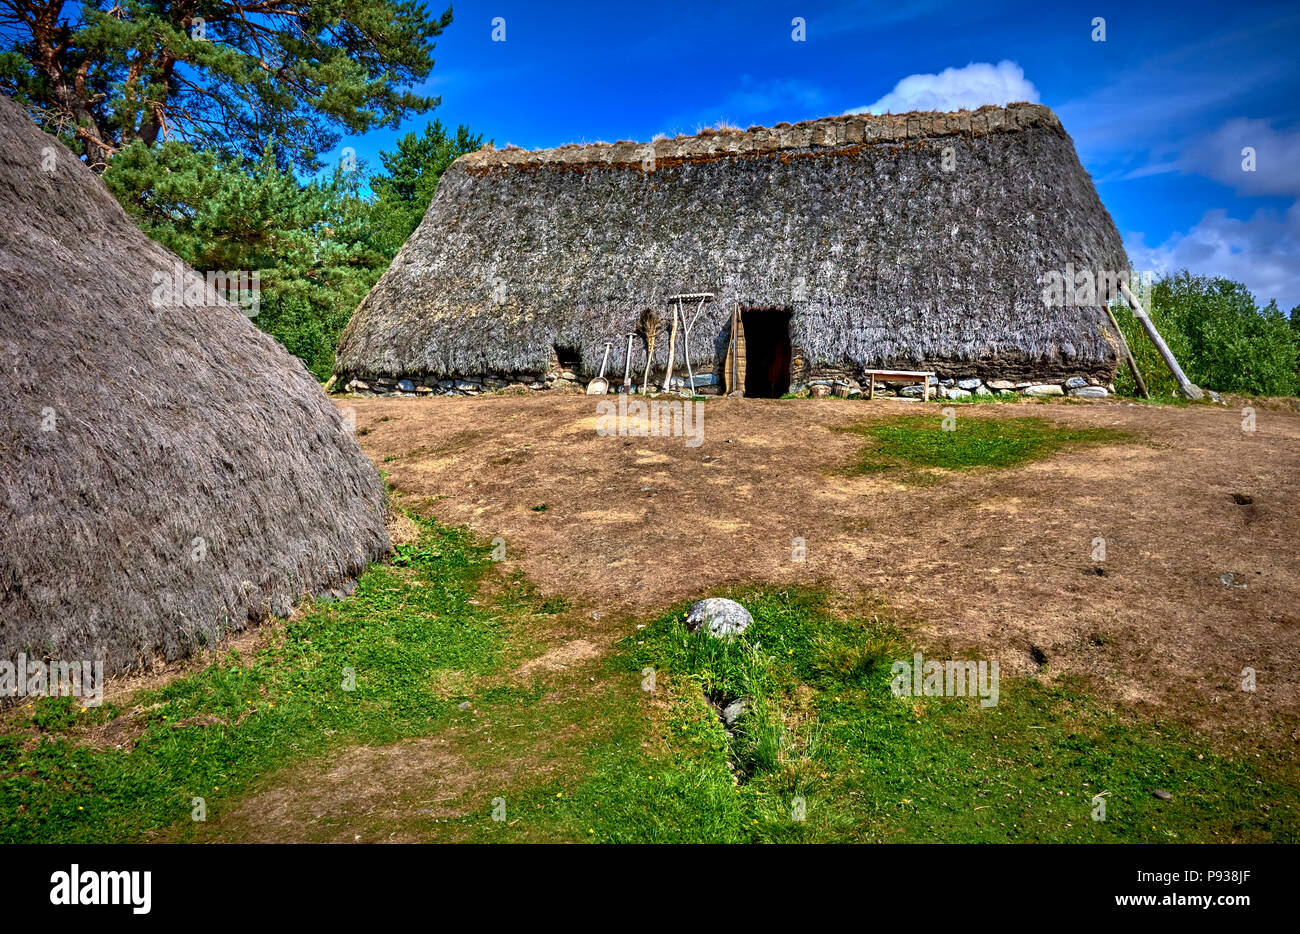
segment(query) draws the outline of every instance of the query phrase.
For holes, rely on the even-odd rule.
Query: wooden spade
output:
[[[607,393],[608,389],[608,381],[605,379],[604,374],[609,358],[612,342],[607,342],[601,369],[599,376],[591,381],[588,385],[586,391],[586,395],[603,395]]]
[[[634,334],[629,332],[627,349],[625,357],[625,374],[623,382],[619,389],[619,394],[629,394],[631,386],[631,355],[633,346]]]

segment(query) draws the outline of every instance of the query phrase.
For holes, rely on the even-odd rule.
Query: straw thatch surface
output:
[[[446,172],[424,221],[356,312],[341,341],[336,372],[345,377],[533,376],[544,371],[555,346],[580,350],[584,375],[594,375],[606,341],[635,330],[641,311],[680,291],[717,293],[692,335],[692,358],[721,368],[733,300],[743,307],[793,309],[792,339],[809,375],[829,369],[924,365],[948,374],[1030,378],[1113,374],[1117,356],[1101,308],[1043,307],[1039,276],[1066,266],[1118,271],[1128,268],[1120,237],[1057,118],[1045,106],[1013,105],[952,114],[857,115],[747,131],[716,131],[654,142],[573,146],[536,152],[486,150],[460,157]],[[955,172],[942,171],[943,150],[954,149]],[[656,346],[657,361],[667,357],[666,338]]]
[[[231,305],[153,307],[153,272],[173,270],[177,258],[138,231],[95,176],[6,97],[0,99],[0,380],[0,657],[13,661],[19,652],[63,660],[103,659],[109,672],[183,654],[271,611],[286,612],[292,599],[344,582],[387,549],[382,485],[345,423],[303,366]]]

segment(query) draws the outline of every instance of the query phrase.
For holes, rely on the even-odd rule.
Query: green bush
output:
[[[361,167],[302,184],[269,146],[259,161],[221,157],[174,141],[152,148],[137,142],[116,155],[104,176],[105,184],[144,231],[199,271],[243,271],[260,276],[260,306],[253,321],[299,358],[318,380],[328,379],[338,338],[351,313],[389,261],[369,220],[370,206],[361,191]]]
[[[374,195],[364,192],[364,162],[304,183],[293,173],[280,150],[268,145],[260,160],[220,155],[173,140],[151,148],[138,141],[116,154],[104,175],[106,185],[144,232],[200,271],[243,271],[260,276],[260,307],[253,321],[301,360],[319,381],[330,377],[336,345],[349,317],[424,215],[444,169],[458,156],[477,149],[483,141],[462,125],[452,136],[435,120],[420,137],[412,133],[399,140],[397,152],[379,154],[387,172],[369,178]]]
[[[1295,311],[1290,324],[1274,302],[1260,310],[1246,286],[1226,279],[1195,276],[1186,271],[1159,280],[1144,297],[1151,319],[1188,376],[1196,384],[1209,389],[1253,395],[1300,395],[1300,376],[1297,372],[1297,361],[1300,356],[1300,330],[1295,329]],[[1135,317],[1122,302],[1113,310],[1153,398],[1175,394],[1177,385]],[[1116,376],[1116,390],[1123,395],[1136,395],[1136,386],[1125,365]]]

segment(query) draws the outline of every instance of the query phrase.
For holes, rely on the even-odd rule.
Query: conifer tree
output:
[[[0,88],[24,105],[43,127],[61,137],[97,171],[104,171],[113,155],[137,140],[145,144],[179,140],[226,155],[257,157],[268,140],[277,140],[276,155],[304,172],[320,169],[319,154],[335,145],[341,131],[359,135],[376,126],[397,126],[404,117],[435,107],[439,100],[406,90],[427,78],[433,65],[433,40],[451,23],[451,9],[434,19],[419,0],[328,0],[303,4],[276,0],[93,0],[8,0],[0,5]]]

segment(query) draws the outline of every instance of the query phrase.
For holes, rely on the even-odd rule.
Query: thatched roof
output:
[[[94,175],[7,98],[0,99],[0,433],[0,656],[13,662],[19,652],[63,660],[105,660],[109,672],[131,667],[157,656],[176,658],[273,610],[284,612],[294,598],[342,583],[388,549],[381,482],[338,413],[304,367],[232,305],[154,307],[154,271],[172,273],[178,258],[141,234]]]
[[[793,343],[811,368],[919,365],[983,375],[1110,373],[1117,360],[1101,308],[1044,308],[1038,277],[1066,266],[1119,271],[1128,267],[1120,237],[1057,118],[1044,106],[1023,104],[950,114],[852,115],[766,129],[705,131],[694,137],[540,150],[486,150],[460,157],[445,173],[426,218],[355,313],[340,343],[336,372],[350,376],[530,375],[543,371],[554,346],[580,349],[586,374],[598,367],[605,341],[634,330],[642,310],[677,292],[711,291],[718,296],[693,334],[692,358],[721,363],[733,301],[744,307],[793,308]],[[946,148],[954,150],[955,170],[942,171]]]

